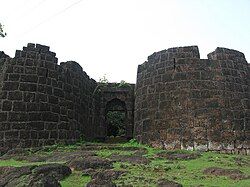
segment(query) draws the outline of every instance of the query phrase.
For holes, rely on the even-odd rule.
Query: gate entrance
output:
[[[122,101],[118,99],[113,99],[107,103],[105,111],[105,120],[107,131],[107,136],[110,137],[124,137],[126,136],[127,120],[127,111],[125,102]]]

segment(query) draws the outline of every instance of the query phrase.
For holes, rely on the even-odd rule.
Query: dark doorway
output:
[[[126,130],[127,114],[125,102],[122,101],[118,99],[114,99],[110,101],[106,104],[105,118],[107,130],[107,136],[110,137],[125,137],[126,135]]]

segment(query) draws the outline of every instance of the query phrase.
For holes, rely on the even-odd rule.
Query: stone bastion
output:
[[[137,79],[135,93],[135,126],[134,137],[140,142],[167,149],[215,150],[227,152],[240,152],[244,154],[250,154],[249,150],[250,146],[250,104],[249,100],[250,92],[249,88],[250,82],[250,66],[247,62],[243,53],[237,51],[224,48],[218,48],[213,52],[208,54],[208,59],[200,59],[199,51],[197,46],[173,48],[154,53],[148,57],[148,61],[138,66]]]

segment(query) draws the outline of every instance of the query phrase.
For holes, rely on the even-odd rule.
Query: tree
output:
[[[8,34],[5,32],[4,33],[3,27],[5,26],[0,23],[0,37],[4,37]]]

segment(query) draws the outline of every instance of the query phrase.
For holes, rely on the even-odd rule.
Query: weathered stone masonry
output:
[[[92,115],[95,110],[93,103],[98,102],[98,98],[91,98],[92,93],[97,84],[94,80],[89,78],[87,75],[77,63],[71,61],[57,65],[57,61],[56,54],[49,51],[49,47],[36,44],[29,44],[21,51],[17,51],[14,58],[5,57],[0,59],[0,68],[1,72],[0,77],[0,91],[1,95],[0,102],[0,147],[3,149],[8,149],[16,147],[24,147],[39,146],[60,143],[71,143],[80,139],[82,135],[84,138],[93,137],[94,133],[90,124],[94,115]]]
[[[135,138],[141,142],[168,149],[192,149],[215,150],[238,153],[250,154],[250,118],[249,85],[250,67],[245,58],[243,53],[233,50],[222,48],[218,48],[213,52],[208,55],[208,59],[200,59],[198,48],[197,46],[173,48],[152,54],[144,64],[138,66],[137,82],[135,92]]]
[[[105,121],[105,116],[108,110],[114,110],[116,105],[126,112],[126,138],[134,137],[140,142],[168,149],[184,149],[215,150],[234,153],[250,154],[250,70],[250,66],[247,62],[243,53],[223,48],[218,48],[208,55],[208,59],[200,59],[198,47],[194,46],[188,47],[173,48],[155,53],[148,57],[148,61],[138,66],[137,82],[135,88],[132,84],[127,88],[117,88],[113,84],[97,89],[100,84],[89,77],[78,63],[71,61],[59,64],[55,53],[50,51],[49,47],[37,44],[30,44],[21,51],[16,51],[15,57],[11,58],[0,51],[0,153],[12,148],[21,147],[32,147],[62,143],[72,143],[82,139],[93,139],[97,138],[104,139],[107,135],[107,125]]]

